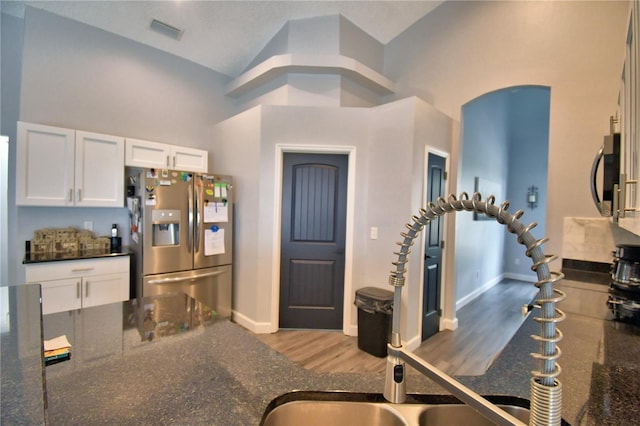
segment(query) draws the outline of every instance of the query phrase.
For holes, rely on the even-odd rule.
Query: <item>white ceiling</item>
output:
[[[387,43],[411,25],[443,2],[439,0],[334,1],[330,0],[302,1],[190,0],[140,1],[122,0],[100,1],[8,1],[2,0],[2,12],[23,17],[26,4],[106,30],[187,59],[232,77],[237,77],[288,20],[319,16],[340,14],[358,26],[383,44]],[[150,25],[153,18],[185,31],[179,41],[150,30]]]

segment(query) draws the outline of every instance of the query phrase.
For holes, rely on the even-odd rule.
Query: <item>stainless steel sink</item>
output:
[[[491,426],[495,424],[487,419],[476,411],[471,406],[452,404],[450,405],[442,405],[428,406],[421,411],[419,415],[417,425],[455,426],[463,425],[486,426]],[[526,424],[529,424],[529,410],[522,407],[510,405],[497,405],[497,406]]]
[[[325,426],[334,424],[339,425],[377,425],[404,426],[408,425],[401,413],[386,404],[359,402],[335,401],[293,401],[279,406],[272,410],[264,419],[262,424],[266,426],[287,425]]]
[[[472,408],[463,404],[451,395],[407,395],[407,402],[400,404],[388,403],[381,394],[374,394],[343,392],[309,392],[303,391],[287,393],[273,400],[266,409],[261,422],[262,426],[299,425],[313,426],[318,425],[387,425],[391,426],[424,425],[434,426],[449,425],[494,425]],[[529,403],[526,399],[504,396],[485,396],[488,400],[526,424],[529,422]]]

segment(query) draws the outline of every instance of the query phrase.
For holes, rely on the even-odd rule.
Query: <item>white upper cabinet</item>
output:
[[[166,169],[206,173],[208,170],[208,152],[203,150],[196,149],[149,141],[127,138],[125,152],[125,165],[134,167]]]
[[[75,139],[75,187],[76,191],[75,206],[100,207],[116,206],[120,207],[124,205],[124,149],[125,145],[124,138],[81,131],[77,131]]]
[[[16,205],[33,206],[123,207],[124,203],[124,138],[30,123],[18,122]]]
[[[172,146],[172,159],[173,163],[170,168],[176,170],[197,172],[206,173],[208,172],[208,152],[203,150],[196,149],[177,146]]]
[[[75,141],[75,130],[18,122],[17,127],[16,200],[17,205],[49,206],[66,206],[73,205]]]
[[[129,166],[145,168],[156,168],[163,169],[168,168],[171,155],[171,145],[153,142],[135,139],[127,138],[125,146],[125,165]]]

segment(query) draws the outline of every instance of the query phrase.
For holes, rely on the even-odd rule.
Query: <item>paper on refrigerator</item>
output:
[[[228,207],[226,203],[220,202],[206,202],[203,208],[204,223],[221,223],[228,222]]]
[[[211,229],[205,229],[204,236],[204,252],[205,256],[217,255],[225,253],[224,236],[224,229],[217,229],[215,232]]]

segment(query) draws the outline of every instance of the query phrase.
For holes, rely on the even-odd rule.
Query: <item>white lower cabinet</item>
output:
[[[128,256],[122,256],[113,258],[91,259],[49,262],[26,265],[26,283],[40,283],[42,287],[42,305],[43,315],[118,302],[128,300],[130,288],[129,265],[130,260]]]
[[[42,301],[43,311],[43,315],[59,312],[82,308],[81,287],[81,278],[69,278],[71,279],[54,280],[41,282]]]

